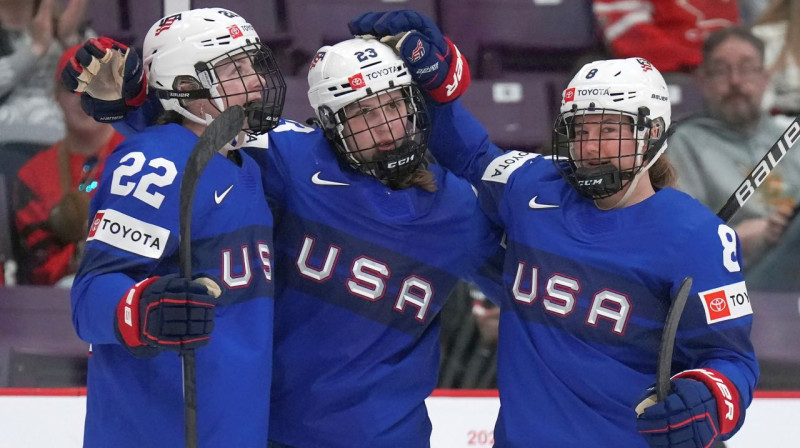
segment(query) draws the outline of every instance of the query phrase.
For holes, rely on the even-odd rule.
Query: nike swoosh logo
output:
[[[321,171],[317,171],[312,177],[311,180],[315,185],[328,186],[348,186],[351,184],[325,180],[320,178]]]
[[[220,196],[215,189],[214,196],[215,202],[216,204],[220,204],[228,194],[231,190],[233,187],[233,185],[230,185]]]
[[[542,204],[541,204],[537,202],[538,196],[539,195],[535,196],[530,200],[528,204],[531,209],[543,209],[556,208],[560,207],[558,205]]]

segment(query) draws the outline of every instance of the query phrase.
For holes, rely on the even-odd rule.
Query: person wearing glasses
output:
[[[679,176],[678,186],[714,211],[718,211],[755,165],[784,132],[791,120],[783,116],[770,116],[763,111],[762,103],[769,81],[769,74],[764,65],[764,44],[746,28],[732,27],[711,34],[703,45],[703,61],[698,71],[698,79],[705,101],[705,112],[679,124],[670,140],[671,156]],[[784,266],[790,254],[781,255],[788,238],[796,232],[800,238],[800,230],[790,222],[800,195],[800,153],[789,152],[730,223],[741,239],[745,272],[750,287],[756,289],[783,289],[795,284],[800,287],[795,275]]]

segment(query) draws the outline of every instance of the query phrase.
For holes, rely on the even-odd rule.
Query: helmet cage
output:
[[[612,196],[623,189],[660,154],[660,150],[666,137],[664,131],[664,120],[660,117],[654,120],[649,119],[650,113],[647,107],[640,107],[637,116],[623,110],[604,108],[594,108],[591,103],[589,108],[579,108],[574,104],[572,109],[559,115],[554,126],[552,148],[553,162],[561,174],[581,195],[593,199],[600,199]],[[609,138],[600,133],[591,140],[585,133],[577,134],[575,124],[578,117],[583,125],[599,125],[606,129],[610,126],[619,126],[616,133],[617,151],[615,156],[609,156]],[[584,154],[583,146],[593,141],[604,150],[592,156]],[[633,152],[623,150],[623,144],[627,141],[633,142],[635,148]],[[624,126],[631,130],[630,137],[624,137]],[[610,158],[615,159],[615,163],[611,163]]]
[[[210,120],[206,117],[198,117],[185,109],[189,100],[210,99],[215,108],[221,113],[226,107],[227,99],[246,94],[249,100],[244,105],[247,121],[244,131],[250,134],[259,135],[273,129],[279,122],[285,100],[286,84],[270,48],[257,41],[227,52],[206,62],[197,62],[194,66],[196,77],[186,76],[175,77],[171,90],[156,89],[158,97],[165,100],[178,99],[178,105],[174,108],[177,112],[193,121],[205,124]],[[187,82],[194,85],[190,90],[184,90]],[[250,64],[241,63],[246,59]]]
[[[317,112],[322,126],[328,139],[334,147],[340,162],[359,172],[373,176],[393,188],[399,188],[423,162],[430,134],[430,119],[421,91],[414,85],[405,85],[398,87],[392,87],[375,92],[367,91],[368,95],[352,102],[335,113],[326,105],[319,107]],[[376,130],[385,126],[392,132],[398,126],[391,126],[399,120],[403,122],[401,135],[391,135],[395,143],[395,147],[388,150],[379,148],[387,142],[381,142],[376,135]],[[366,128],[355,133],[347,121],[365,119]],[[363,135],[369,135],[368,143],[359,146],[358,140],[364,141]],[[365,104],[369,99],[378,98],[377,107],[373,101],[369,105]],[[347,116],[347,111],[355,109],[359,110],[355,115]],[[400,95],[391,95],[392,92],[400,92]]]

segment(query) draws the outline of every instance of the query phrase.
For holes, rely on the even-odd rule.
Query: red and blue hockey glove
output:
[[[201,347],[207,344],[214,326],[215,300],[220,294],[219,286],[208,278],[190,280],[173,274],[161,277],[151,277],[136,284],[123,296],[118,305],[114,323],[118,339],[136,356],[152,356],[164,349],[179,351]]]
[[[681,372],[671,379],[671,392],[664,401],[655,402],[652,387],[642,397],[641,403],[635,408],[638,414],[637,425],[638,432],[643,435],[650,447],[689,448],[708,448],[717,440],[726,440],[736,432],[741,424],[739,395],[734,385],[720,373],[709,369],[699,369]]]
[[[429,18],[415,11],[409,10],[396,10],[383,13],[369,12],[362,15],[349,22],[349,29],[355,35],[369,35],[377,37],[383,42],[394,47],[410,69],[415,82],[440,104],[455,100],[466,90],[470,82],[470,74],[467,61],[452,42],[443,35],[435,23]]]
[[[81,104],[84,111],[99,122],[113,122],[123,119],[128,112],[142,105],[147,97],[147,83],[142,64],[135,50],[106,37],[101,37],[88,40],[76,53],[61,72],[61,81],[69,90],[81,94]]]

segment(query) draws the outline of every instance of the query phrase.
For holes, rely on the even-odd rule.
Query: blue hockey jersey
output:
[[[180,447],[185,445],[181,358],[175,353],[165,351],[152,358],[135,358],[115,339],[113,322],[117,303],[134,283],[151,276],[178,273],[179,192],[184,166],[198,137],[182,126],[173,124],[148,128],[124,141],[107,160],[102,180],[90,207],[93,219],[83,260],[72,290],[73,320],[79,336],[93,345],[89,364],[85,447]],[[273,279],[272,217],[264,196],[258,165],[244,154],[242,167],[216,153],[198,181],[192,216],[192,271],[214,278],[223,288],[216,308],[215,326],[208,345],[196,351],[197,393],[199,446],[209,448],[227,446],[264,448],[267,440],[272,347]]]
[[[431,428],[424,402],[436,385],[439,360],[439,311],[458,279],[475,273],[488,257],[499,250],[499,239],[479,210],[476,197],[469,184],[436,165],[430,165],[439,190],[432,194],[417,187],[394,191],[372,177],[342,168],[321,131],[288,121],[269,133],[269,149],[253,149],[251,153],[264,169],[265,187],[275,216],[276,270],[275,348],[270,427],[270,440],[298,448],[315,447],[424,447],[429,445]]]
[[[744,419],[744,408],[751,402],[759,371],[749,336],[753,315],[738,259],[741,251],[736,234],[704,206],[686,194],[667,187],[641,203],[605,212],[577,193],[561,176],[549,157],[515,151],[504,153],[490,142],[485,130],[457,103],[436,108],[431,147],[439,161],[475,184],[485,212],[507,232],[507,250],[504,263],[498,355],[498,379],[501,407],[494,435],[497,447],[647,447],[636,429],[635,407],[641,394],[654,383],[660,340],[668,308],[684,276],[693,276],[693,286],[677,334],[672,372],[704,367],[723,373],[737,388],[742,402],[740,419]]]

